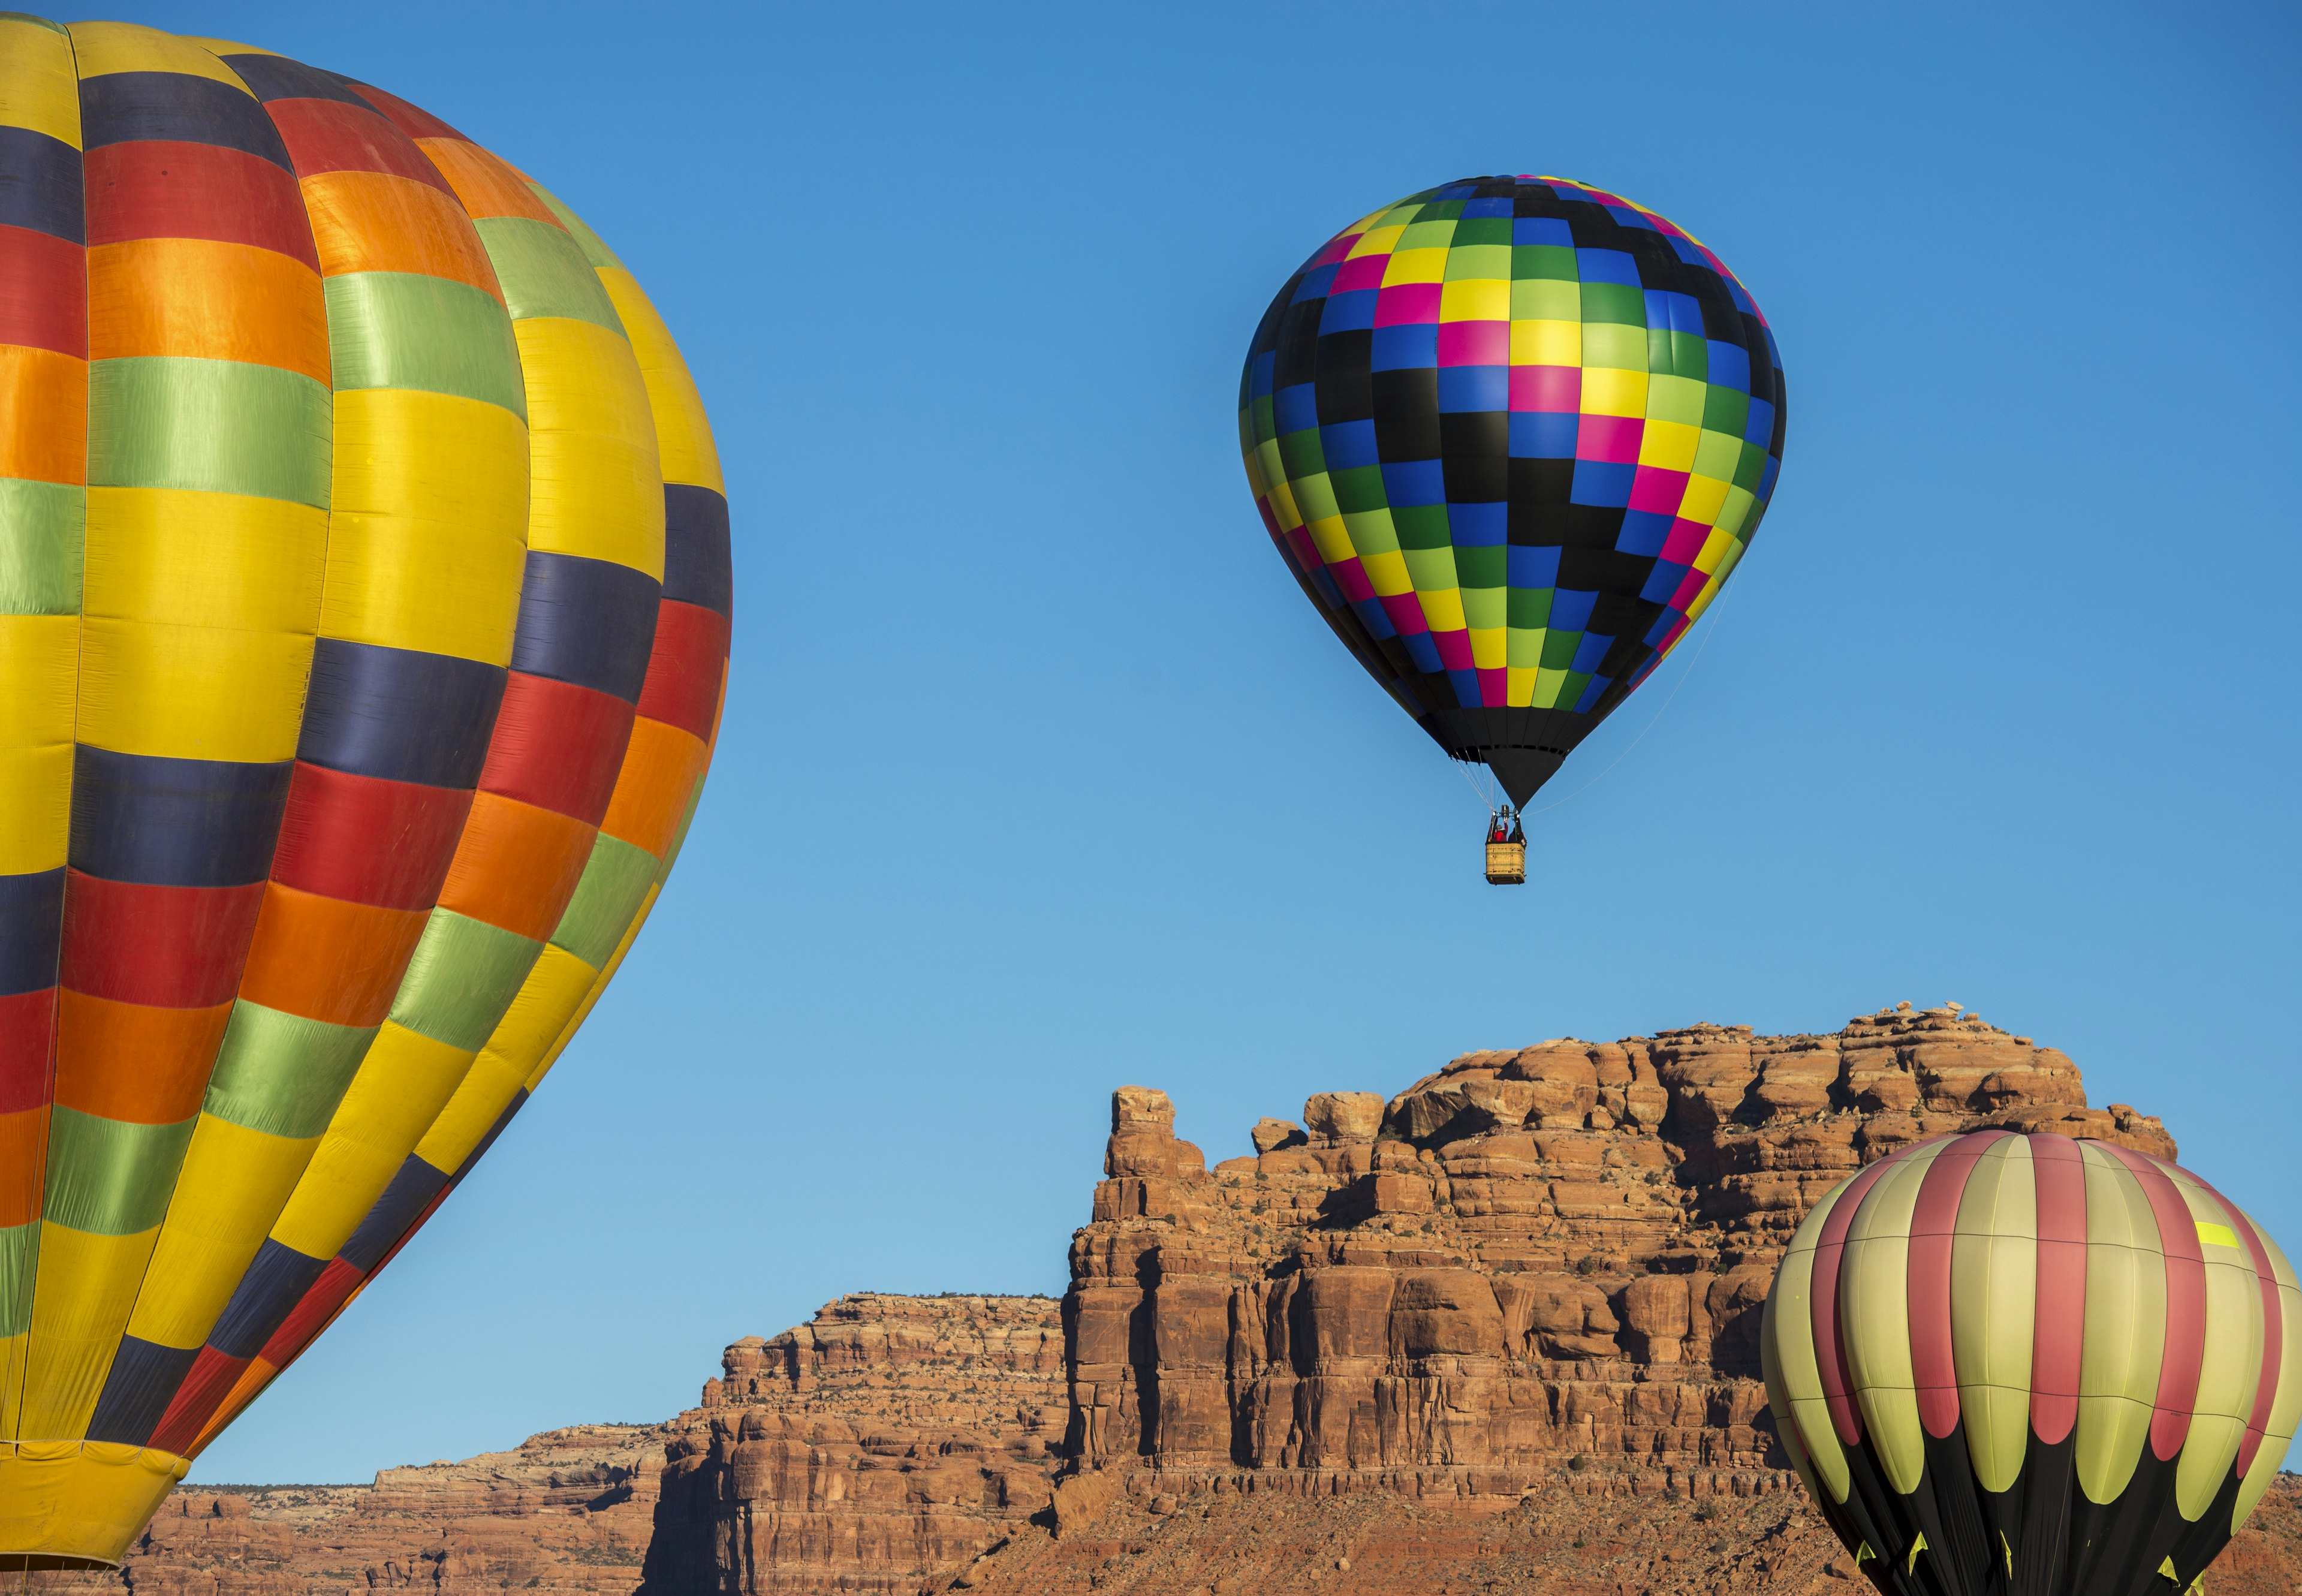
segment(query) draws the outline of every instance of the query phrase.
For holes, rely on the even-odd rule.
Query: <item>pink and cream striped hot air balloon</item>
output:
[[[2302,1416],[2302,1298],[2293,1270],[2273,1242],[2242,1212],[2190,1172],[2107,1142],[1990,1130],[1912,1146],[1850,1178],[1811,1210],[1779,1267],[1767,1304],[1760,1346],[1771,1410],[1783,1441],[1818,1507],[1878,1586],[1898,1596],[2140,1596],[2189,1590],[2260,1500]]]

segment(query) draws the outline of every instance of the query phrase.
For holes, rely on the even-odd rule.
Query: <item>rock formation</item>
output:
[[[813,1323],[768,1340],[749,1337],[726,1349],[722,1377],[705,1382],[701,1407],[685,1416],[663,1468],[657,1531],[645,1569],[650,1592],[914,1592],[969,1560],[1051,1502],[1063,1422],[1062,1326],[1058,1305],[1049,1298],[966,1296],[920,1298],[861,1293],[825,1306]]]
[[[969,1474],[937,1487],[922,1412],[889,1427],[891,1479],[843,1507],[865,1466],[848,1436],[859,1411],[885,1424],[885,1397],[851,1385],[815,1398],[804,1476],[794,1466],[800,1390],[828,1319],[895,1314],[896,1298],[849,1299],[777,1343],[738,1342],[667,1468],[648,1596],[846,1590],[1193,1593],[1323,1590],[1411,1596],[1487,1589],[1579,1596],[1846,1590],[1852,1568],[1800,1494],[1774,1440],[1756,1365],[1756,1322],[1779,1249],[1809,1205],[1843,1176],[1916,1138],[1992,1124],[2103,1138],[2172,1157],[2164,1126],[2122,1106],[2092,1111],[2070,1060],[1958,1011],[1899,1006],[1824,1036],[1757,1037],[1748,1027],[1704,1026],[1606,1045],[1568,1041],[1463,1056],[1396,1096],[1331,1091],[1250,1130],[1256,1155],[1215,1164],[1173,1133],[1174,1105],[1155,1088],[1120,1088],[1090,1223],[1074,1235],[1063,1321],[1065,1427],[1052,1457],[969,1442],[985,1507],[962,1511]],[[2217,1591],[2289,1592],[2302,1564],[2302,1503],[2283,1489],[2217,1572]],[[746,1461],[767,1448],[781,1472]]]
[[[128,1588],[138,1596],[299,1596],[408,1589],[441,1596],[468,1596],[515,1590],[547,1596],[628,1592],[636,1586],[651,1530],[658,1480],[671,1431],[664,1426],[591,1424],[539,1434],[511,1451],[382,1471],[371,1485],[181,1488],[170,1497],[117,1575],[46,1574],[33,1576],[37,1588]]]
[[[1303,1131],[1268,1118],[1256,1126],[1257,1154],[1215,1165],[1172,1135],[1173,1108],[1162,1092],[1122,1088],[1092,1222],[1074,1238],[1066,1315],[1071,1412],[1065,1449],[1086,1469],[1142,1466],[1323,1494],[1376,1486],[1418,1497],[1516,1497],[1564,1453],[1598,1459],[1624,1490],[1764,1494],[1789,1487],[1757,1373],[1756,1323],[1781,1247],[1811,1203],[1847,1173],[1913,1139],[1991,1124],[2093,1136],[2172,1156],[2163,1125],[2122,1106],[2091,1111],[2070,1059],[1947,1007],[1916,1013],[1903,1004],[1820,1036],[1757,1037],[1749,1027],[1704,1026],[1602,1045],[1567,1040],[1464,1055],[1387,1101],[1371,1093],[1321,1093],[1304,1105]]]
[[[1777,1256],[1807,1207],[1844,1175],[1917,1138],[1995,1124],[2096,1137],[2172,1157],[2164,1126],[2122,1105],[2091,1110],[2071,1060],[1959,1011],[1901,1005],[1826,1035],[1772,1037],[1712,1024],[1600,1045],[1571,1040],[1465,1055],[1395,1096],[1330,1091],[1250,1130],[1254,1155],[1208,1166],[1160,1090],[1120,1088],[1089,1223],[1073,1235],[1065,1298],[855,1295],[826,1306],[809,1326],[729,1346],[697,1409],[652,1431],[601,1425],[537,1437],[514,1453],[379,1474],[375,1486],[179,1492],[129,1562],[125,1583],[180,1596],[273,1596],[415,1584],[440,1591],[632,1591],[652,1596],[819,1596],[853,1592],[1204,1596],[1316,1592],[1383,1596],[1501,1592],[1545,1596],[1848,1596],[1863,1583],[1802,1496],[1775,1440],[1756,1366],[1756,1323]],[[2302,1481],[2287,1475],[2212,1572],[2214,1596],[2287,1596],[2302,1587]]]

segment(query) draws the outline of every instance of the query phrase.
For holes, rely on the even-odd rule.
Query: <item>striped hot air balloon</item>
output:
[[[113,1562],[198,1450],[323,1329],[441,1202],[539,1082],[622,959],[676,856],[708,764],[724,683],[731,609],[727,517],[718,462],[696,391],[661,320],[614,254],[552,195],[450,126],[374,87],[251,47],[113,23],[62,25],[0,17],[0,1567]]]
[[[1864,1170],[1833,1190],[1810,1213],[1779,1267],[1766,1307],[1760,1346],[1771,1409],[1785,1447],[1825,1516],[1878,1587],[1901,1596],[2135,1596],[2189,1590],[2251,1512],[2281,1465],[2302,1413],[2302,1290],[2280,1249],[2246,1214],[2191,1172],[2114,1144],[1992,1130],[1917,1145]]]

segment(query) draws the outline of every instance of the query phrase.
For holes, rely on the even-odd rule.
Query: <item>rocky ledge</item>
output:
[[[636,1588],[651,1533],[664,1452],[674,1432],[662,1425],[589,1424],[539,1434],[510,1451],[381,1471],[371,1484],[185,1488],[170,1497],[117,1575],[43,1574],[31,1578],[36,1589],[116,1589],[123,1583],[138,1596],[315,1596],[406,1589],[449,1596],[520,1591],[544,1596],[619,1596]]]

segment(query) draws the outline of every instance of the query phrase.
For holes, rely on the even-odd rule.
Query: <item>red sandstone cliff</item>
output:
[[[1464,1056],[1392,1097],[1350,1091],[1314,1096],[1298,1122],[1265,1118],[1251,1132],[1257,1154],[1207,1168],[1161,1091],[1121,1088],[1090,1223],[1074,1235],[1063,1321],[1066,1398],[1061,1460],[1003,1449],[979,1430],[940,1488],[927,1408],[901,1419],[853,1382],[795,1414],[825,1321],[771,1343],[739,1342],[672,1456],[649,1564],[649,1596],[846,1590],[1138,1592],[1147,1596],[1323,1590],[1407,1596],[1495,1589],[1571,1596],[1679,1596],[1760,1589],[1819,1596],[1851,1574],[1775,1446],[1756,1365],[1756,1321],[1778,1251],[1811,1203],[1848,1172],[1916,1138],[1994,1123],[2105,1138],[2172,1157],[2163,1125],[2122,1106],[2092,1111],[2070,1059],[1947,1007],[1918,1013],[1903,1004],[1827,1035],[1772,1037],[1711,1025],[1604,1045],[1569,1041]],[[2217,1592],[2284,1592],[2302,1585],[2302,1507],[2287,1484],[2217,1572]],[[860,1400],[883,1439],[881,1478],[851,1508],[840,1500],[870,1468],[848,1435]],[[892,1351],[875,1355],[926,1385],[949,1378]],[[982,1493],[964,1508],[969,1468]]]
[[[861,1294],[825,1306],[813,1323],[766,1341],[752,1337],[727,1348],[721,1378],[706,1382],[702,1404],[669,1446],[646,1578],[651,1592],[915,1592],[940,1572],[962,1565],[1048,1503],[1063,1424],[1059,1305],[1050,1299],[969,1296],[920,1298]]]
[[[297,1596],[409,1589],[446,1596],[469,1596],[516,1590],[544,1596],[620,1596],[634,1588],[650,1537],[664,1449],[671,1432],[663,1426],[598,1424],[545,1432],[509,1451],[380,1472],[372,1485],[189,1488],[173,1492],[116,1575],[48,1574],[33,1577],[36,1588],[100,1590],[125,1585],[139,1596]]]
[[[629,1592],[644,1567],[646,1596],[943,1591],[1153,1596],[1329,1592],[1363,1596],[1505,1592],[1546,1596],[1841,1596],[1860,1583],[1782,1465],[1756,1375],[1755,1323],[1777,1253],[1808,1205],[1845,1173],[1918,1138],[1994,1123],[2105,1138],[2171,1157],[2165,1128],[2122,1105],[2091,1111],[2070,1060],[1955,1011],[1898,1008],[1826,1035],[1774,1037],[1710,1025],[1604,1045],[1569,1041],[1464,1056],[1396,1096],[1331,1092],[1252,1130],[1256,1155],[1207,1167],[1160,1091],[1122,1088],[1089,1223],[1073,1235],[1066,1298],[846,1297],[797,1330],[731,1345],[699,1408],[656,1429],[596,1425],[536,1437],[514,1452],[379,1474],[375,1486],[178,1492],[120,1577],[172,1596],[285,1596],[413,1585],[441,1592]],[[2302,1482],[2287,1475],[2211,1574],[2214,1596],[2285,1596],[2302,1588]],[[42,1575],[36,1584],[118,1582]]]
[[[1779,1249],[1812,1202],[1848,1172],[1916,1138],[1994,1123],[2105,1138],[2171,1157],[2174,1147],[2161,1123],[2122,1106],[2090,1111],[2070,1059],[1947,1008],[1914,1014],[1905,1004],[1822,1036],[1756,1037],[1748,1027],[1702,1026],[1610,1044],[1565,1041],[1463,1056],[1386,1102],[1372,1093],[1323,1093],[1306,1103],[1303,1124],[1263,1121],[1256,1155],[1206,1169],[1198,1149],[1172,1138],[1173,1106],[1159,1092],[1122,1088],[1092,1222],[1074,1238],[1066,1316],[1072,1409],[1066,1449],[1087,1467],[1282,1471],[1301,1492],[1376,1485],[1416,1495],[1515,1495],[1559,1452],[1589,1455],[1629,1488],[1766,1493],[1790,1483],[1764,1418],[1754,1338]]]

